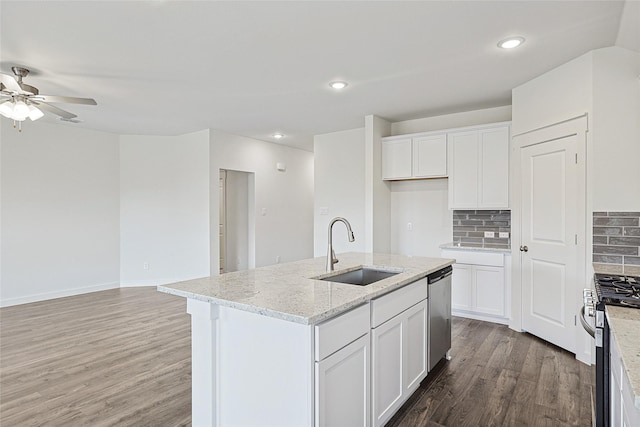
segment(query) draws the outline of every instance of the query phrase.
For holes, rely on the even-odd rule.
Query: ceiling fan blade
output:
[[[0,73],[0,83],[2,83],[6,89],[12,92],[16,92],[20,93],[23,91],[14,77],[10,75],[2,73]]]
[[[88,98],[71,97],[59,96],[41,95],[37,95],[30,98],[36,100],[44,102],[59,103],[71,103],[75,104],[98,105],[94,99]]]
[[[35,105],[43,110],[50,112],[66,119],[72,119],[78,116],[77,115],[61,109],[57,107],[53,106],[41,101],[36,102],[34,101],[30,101]]]

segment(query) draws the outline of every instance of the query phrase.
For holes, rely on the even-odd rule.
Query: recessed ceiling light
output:
[[[274,139],[282,139],[285,135],[281,133],[276,133],[272,134],[272,136]]]
[[[505,49],[511,49],[520,46],[526,40],[522,37],[518,36],[513,36],[515,37],[510,37],[505,39],[498,42],[498,47]]]
[[[330,87],[334,89],[339,90],[346,88],[348,85],[348,83],[343,81],[334,81],[329,84]]]

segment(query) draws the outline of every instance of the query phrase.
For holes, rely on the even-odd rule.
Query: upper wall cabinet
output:
[[[439,132],[389,137],[382,139],[382,176],[384,180],[394,180],[428,178],[441,178],[447,176],[447,142],[446,133]]]
[[[449,178],[448,185],[449,209],[504,209],[509,208],[509,154],[510,126],[507,122],[495,125],[463,130],[448,133],[448,142]]]

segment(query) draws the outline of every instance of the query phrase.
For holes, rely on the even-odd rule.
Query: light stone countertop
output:
[[[480,247],[464,246],[464,244],[452,243],[447,243],[439,246],[439,248],[443,249],[462,250],[467,251],[490,252],[509,254],[511,253],[511,249],[486,246]]]
[[[184,297],[208,302],[301,324],[315,324],[339,314],[368,301],[399,288],[454,263],[454,259],[415,257],[385,254],[344,253],[336,255],[340,262],[335,265],[335,270],[332,274],[354,270],[362,266],[402,269],[401,273],[366,286],[361,286],[318,280],[317,277],[326,277],[326,257],[322,257],[262,267],[252,270],[229,273],[158,286],[159,291]]]
[[[640,337],[638,333],[640,329],[640,309],[622,307],[607,305],[606,310],[607,319],[610,327],[610,331],[614,334],[620,350],[622,359],[622,363],[628,377],[634,393],[635,401],[635,407],[640,410]]]

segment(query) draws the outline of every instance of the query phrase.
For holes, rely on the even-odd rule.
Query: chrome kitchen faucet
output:
[[[340,261],[335,257],[335,253],[332,246],[332,230],[333,226],[336,222],[340,221],[344,223],[347,229],[348,236],[349,242],[354,242],[355,238],[349,222],[344,218],[340,217],[336,217],[329,223],[328,230],[328,247],[327,256],[326,271],[329,272],[334,270],[334,265]]]

